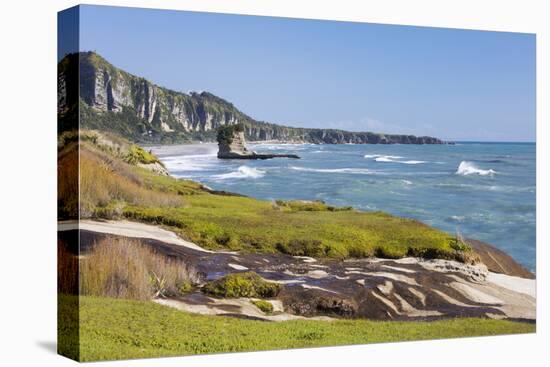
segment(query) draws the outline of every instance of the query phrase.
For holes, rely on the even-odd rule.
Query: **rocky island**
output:
[[[219,150],[217,156],[221,159],[260,159],[283,158],[288,158],[299,159],[300,157],[294,154],[260,154],[250,150],[246,147],[246,143],[244,133],[244,127],[241,123],[234,125],[228,125],[218,128],[217,138]]]

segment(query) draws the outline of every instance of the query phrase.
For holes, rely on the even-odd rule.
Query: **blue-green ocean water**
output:
[[[196,152],[188,146],[183,154],[176,148],[153,148],[174,176],[195,179],[215,189],[231,191],[262,199],[289,199],[322,200],[332,205],[351,206],[363,210],[382,210],[396,215],[418,219],[428,224],[453,233],[458,230],[462,235],[490,243],[503,250],[529,269],[535,272],[536,184],[536,145],[529,143],[458,143],[454,145],[340,145],[272,144],[249,145],[256,152],[297,153],[302,159],[278,159],[250,161],[240,160],[217,160],[215,145],[197,145]]]

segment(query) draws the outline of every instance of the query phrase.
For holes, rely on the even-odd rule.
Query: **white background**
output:
[[[56,11],[78,4],[76,1],[52,0],[35,1],[19,0],[2,0],[0,16],[0,153],[0,364],[4,366],[32,365],[49,366],[63,366],[75,363],[55,354],[56,328],[56,42]],[[550,40],[548,10],[544,8],[545,1],[411,0],[377,2],[338,0],[327,1],[273,0],[254,1],[234,0],[136,0],[132,1],[91,1],[87,3],[294,17],[359,21],[537,33],[537,209],[538,331],[536,335],[508,336],[316,349],[200,356],[101,363],[101,365],[134,366],[166,365],[221,366],[273,366],[314,365],[318,366],[369,365],[383,364],[388,367],[401,363],[414,366],[526,366],[547,365],[548,348],[550,344],[548,295],[549,231],[548,198],[549,184],[548,169],[549,147],[548,129],[542,124],[548,119],[549,94]]]

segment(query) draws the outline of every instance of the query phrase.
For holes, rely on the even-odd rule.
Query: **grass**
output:
[[[76,347],[69,329],[61,329],[58,342],[62,354],[84,361],[106,360],[215,353],[297,348],[419,340],[524,333],[535,333],[535,325],[501,320],[481,319],[458,319],[430,322],[413,322],[353,320],[338,320],[333,322],[300,320],[275,323],[216,316],[207,316],[187,313],[146,301],[136,301],[89,297],[81,297],[79,303],[76,297],[61,296],[59,306],[61,319],[59,325],[70,325],[70,320],[63,319],[72,317],[74,309],[80,307],[80,348]]]
[[[332,211],[353,210],[353,207],[338,207],[330,206],[321,201],[289,200],[291,201],[277,200],[276,199],[275,203],[278,207],[292,211],[298,212],[301,211]]]
[[[376,256],[392,258],[397,258],[413,255],[458,259],[465,251],[457,251],[451,247],[452,237],[448,234],[413,220],[396,217],[382,212],[326,211],[299,211],[292,209],[286,210],[275,207],[269,202],[240,197],[223,197],[216,195],[203,194],[185,197],[186,206],[174,208],[146,207],[138,205],[128,205],[123,210],[123,216],[130,219],[175,227],[175,231],[189,240],[210,249],[224,249],[269,253],[280,252],[296,255],[339,258]]]
[[[281,253],[319,257],[344,258],[354,257],[358,258],[376,256],[390,258],[412,256],[453,259],[465,262],[475,261],[475,254],[467,248],[457,247],[453,236],[415,220],[397,217],[381,212],[361,212],[348,208],[332,207],[321,202],[301,201],[283,201],[269,202],[246,197],[222,195],[210,192],[198,183],[159,175],[126,162],[121,157],[96,147],[93,140],[80,141],[80,213],[81,217],[98,217],[112,219],[123,218],[166,226],[186,239],[209,249],[226,249],[250,252]],[[67,202],[63,202],[65,195],[60,191],[60,207],[72,212],[78,208],[74,204],[74,190],[67,186]],[[74,159],[67,163],[60,159],[60,176],[71,169]]]
[[[204,292],[216,296],[230,298],[246,297],[269,298],[276,297],[280,291],[282,287],[280,284],[266,281],[254,272],[246,272],[242,273],[235,273],[227,275],[219,279],[210,282],[204,285],[202,289]]]
[[[139,240],[121,239],[108,237],[95,244],[90,252],[80,260],[80,295],[88,295],[147,300],[155,297],[176,296],[189,290],[191,286],[190,283],[197,281],[197,276],[195,271],[180,260],[173,259],[156,252],[149,246],[142,244]]]

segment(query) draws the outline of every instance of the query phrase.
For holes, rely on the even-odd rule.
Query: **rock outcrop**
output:
[[[283,158],[290,158],[299,159],[299,156],[292,154],[260,154],[250,150],[246,146],[246,142],[242,125],[238,124],[239,125],[232,125],[221,127],[218,130],[217,140],[219,148],[217,156],[221,159],[260,159]]]
[[[251,314],[250,300],[244,299],[222,299],[206,296],[200,290],[172,300],[169,305],[189,312],[242,316],[254,316],[262,319],[275,321],[300,317],[324,317],[364,318],[378,320],[434,320],[443,318],[474,317],[506,318],[533,322],[536,318],[536,297],[535,280],[491,272],[482,264],[472,265],[442,260],[424,260],[419,258],[385,259],[376,258],[339,260],[296,257],[280,254],[269,254],[206,252],[162,240],[167,237],[155,238],[149,232],[148,236],[140,236],[142,241],[161,253],[177,258],[185,259],[186,263],[196,269],[205,283],[225,275],[245,271],[253,271],[268,281],[280,283],[284,287],[273,301],[281,304],[284,313],[265,315],[258,312]],[[109,223],[101,222],[81,221],[79,226],[80,252],[85,254],[95,243],[105,236],[121,235],[122,226],[118,222],[109,230]],[[74,231],[59,232],[62,239],[71,235]],[[133,225],[131,235],[137,236]]]
[[[288,142],[328,144],[352,143],[357,144],[443,144],[444,142],[436,138],[366,132],[352,132],[330,129],[295,128],[255,120],[239,110],[231,103],[208,92],[196,92],[182,93],[158,86],[141,77],[130,74],[112,65],[95,52],[83,52],[78,54],[67,55],[58,65],[58,95],[60,116],[80,106],[80,123],[83,128],[103,130],[118,133],[137,142],[146,142],[175,143],[193,140],[208,141],[215,141],[217,129],[221,126],[244,124],[244,136],[249,140],[258,141],[275,140]]]

